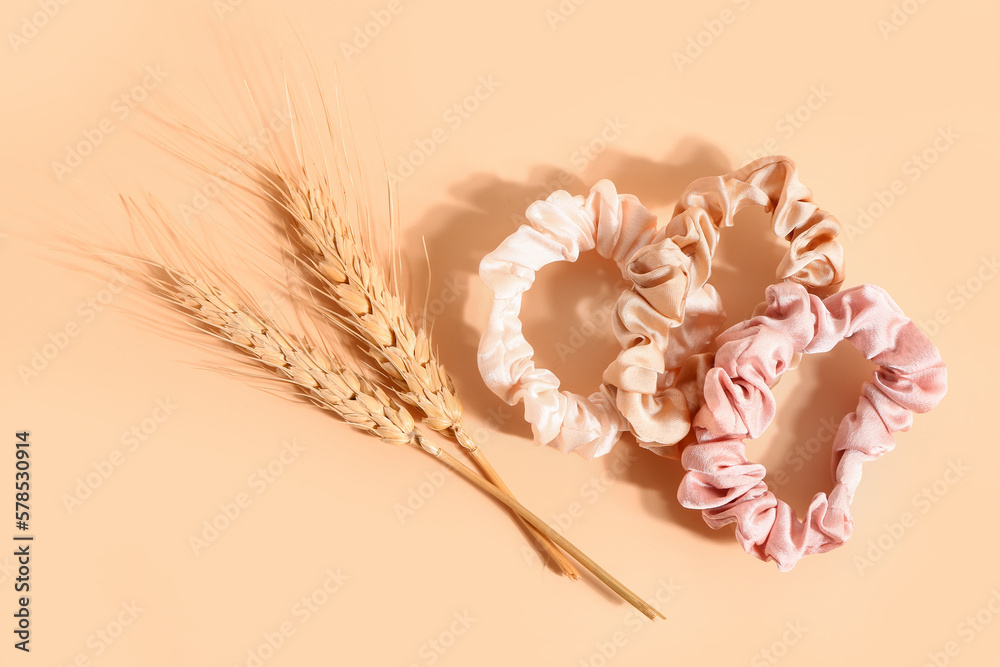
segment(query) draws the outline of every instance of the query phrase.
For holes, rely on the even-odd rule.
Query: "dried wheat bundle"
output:
[[[391,207],[381,223],[362,216],[369,211],[366,203],[347,204],[347,182],[364,181],[357,166],[342,158],[349,152],[343,129],[338,131],[317,80],[318,101],[314,107],[307,91],[298,96],[285,88],[285,111],[292,126],[292,146],[268,144],[264,153],[251,151],[231,137],[220,138],[181,124],[182,134],[194,140],[199,147],[229,160],[231,173],[243,178],[234,192],[256,201],[233,200],[244,213],[244,219],[257,227],[277,231],[286,244],[286,250],[305,275],[313,305],[329,324],[347,331],[389,380],[396,397],[422,413],[422,424],[455,440],[471,457],[491,482],[508,494],[512,493],[463,424],[463,406],[454,382],[440,362],[427,329],[414,325],[398,284],[398,272],[385,271],[371,240],[376,234],[395,239],[397,221]],[[563,574],[579,580],[577,569],[549,539],[524,521],[525,526]],[[205,165],[172,145],[171,149],[199,168]],[[392,246],[389,270],[399,263],[399,248]],[[299,112],[299,97],[306,99],[309,122]],[[322,153],[324,143],[332,144],[332,160]]]
[[[462,403],[452,380],[439,360],[426,330],[414,326],[402,298],[393,288],[354,224],[339,212],[323,178],[311,177],[307,169],[295,175],[275,171],[278,187],[274,196],[284,211],[289,236],[298,248],[295,256],[317,282],[312,284],[334,300],[341,312],[323,311],[332,322],[345,327],[363,342],[363,348],[392,381],[398,397],[424,414],[423,423],[433,430],[451,435],[469,453],[491,481],[508,494],[509,489],[462,425]],[[580,577],[572,565],[544,536],[533,531],[562,572],[575,579]]]
[[[350,425],[375,436],[387,443],[410,445],[437,459],[503,503],[536,530],[564,550],[624,599],[649,618],[664,618],[657,610],[634,594],[563,537],[509,495],[484,479],[424,436],[407,410],[375,382],[349,367],[339,352],[301,332],[292,333],[263,311],[248,292],[238,287],[238,283],[203,259],[197,248],[191,247],[169,231],[176,224],[162,208],[146,209],[127,200],[126,211],[145,239],[152,240],[153,251],[146,256],[105,255],[105,259],[136,276],[147,292],[178,310],[201,331],[229,344],[252,369],[263,369],[298,396],[335,415]],[[171,255],[178,258],[178,265],[169,265],[162,257]]]

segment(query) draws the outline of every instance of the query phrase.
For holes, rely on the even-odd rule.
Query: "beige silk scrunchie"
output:
[[[792,243],[778,270],[778,278],[835,291],[843,279],[843,251],[835,239],[840,224],[809,201],[810,193],[796,178],[794,165],[787,157],[765,157],[725,176],[699,179],[691,184],[681,196],[670,223],[658,230],[656,218],[632,195],[618,195],[612,183],[601,180],[586,199],[559,191],[527,208],[528,221],[482,261],[479,274],[494,294],[493,309],[479,346],[479,368],[487,386],[511,405],[524,400],[526,421],[531,423],[536,442],[590,458],[608,453],[624,431],[631,431],[641,445],[667,456],[676,456],[676,443],[689,434],[691,416],[700,406],[704,376],[712,362],[712,354],[702,354],[725,319],[717,292],[707,282],[721,226],[732,226],[735,213],[753,203],[772,209],[772,228]],[[633,287],[625,290],[615,306],[614,330],[623,350],[605,372],[603,385],[589,397],[559,391],[559,379],[550,371],[534,367],[533,350],[524,338],[519,317],[522,294],[531,287],[537,270],[553,261],[575,261],[581,251],[596,249],[601,256],[614,260]]]
[[[618,195],[612,182],[603,179],[593,187],[588,198],[570,196],[566,191],[556,191],[545,200],[534,202],[525,213],[530,225],[523,225],[481,262],[480,275],[495,296],[490,318],[479,347],[479,366],[486,385],[510,404],[525,401],[525,419],[532,425],[536,442],[553,446],[564,452],[575,451],[587,459],[607,453],[629,426],[616,404],[618,398],[636,390],[628,385],[641,383],[634,378],[626,382],[628,374],[636,375],[642,362],[663,371],[663,353],[670,330],[682,322],[688,281],[685,255],[657,227],[657,219],[633,195]],[[635,342],[626,346],[605,373],[605,383],[589,397],[559,391],[559,380],[551,371],[535,367],[532,348],[524,338],[519,317],[522,296],[531,286],[539,268],[556,261],[575,261],[582,251],[596,249],[600,255],[616,262],[623,276],[633,284],[616,303],[615,322],[621,338],[630,336]],[[690,302],[707,310],[720,309],[713,290]],[[652,413],[659,407],[656,397],[637,401]],[[708,331],[690,334],[685,338],[700,345]],[[651,386],[645,382],[647,396],[656,390],[656,373]],[[655,417],[634,415],[636,421]]]
[[[833,216],[812,202],[810,190],[798,180],[795,163],[785,156],[768,156],[754,161],[724,176],[703,178],[693,181],[679,198],[673,217],[666,226],[667,235],[691,258],[692,289],[697,289],[708,281],[721,227],[733,227],[735,214],[750,205],[760,205],[771,212],[771,228],[778,237],[790,242],[789,248],[775,272],[780,281],[788,280],[801,284],[815,293],[830,294],[838,291],[844,279],[843,248],[836,239],[841,226]]]

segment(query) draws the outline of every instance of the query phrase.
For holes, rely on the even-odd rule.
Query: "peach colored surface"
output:
[[[1000,457],[995,432],[1000,234],[991,198],[996,191],[998,6],[986,2],[851,1],[828,6],[787,0],[702,3],[523,2],[182,0],[175,2],[9,0],[3,8],[0,266],[5,323],[0,452],[0,600],[2,665],[570,665],[992,665],[1000,651],[1000,580],[993,503]],[[490,299],[475,275],[479,260],[515,228],[528,203],[560,187],[582,195],[602,176],[664,216],[688,182],[775,152],[791,155],[818,203],[843,221],[848,285],[879,284],[931,336],[949,367],[949,395],[898,438],[897,450],[867,467],[853,506],[856,532],[844,548],[805,559],[788,574],[744,554],[727,528],[715,533],[676,501],[680,465],[629,445],[593,462],[532,445],[519,408],[507,408],[481,384],[474,357]],[[494,463],[522,500],[669,617],[652,624],[589,581],[573,583],[543,567],[518,526],[491,501],[417,452],[389,449],[306,408],[197,367],[211,357],[185,342],[164,339],[122,311],[133,303],[112,276],[88,276],[65,266],[39,230],[81,230],[117,191],[153,190],[175,209],[199,201],[207,180],[166,160],[141,134],[150,95],[224,110],[239,102],[235,73],[277,67],[280,53],[226,53],[225,35],[252,45],[257,34],[294,47],[289,22],[325,69],[338,57],[346,79],[361,80],[372,104],[354,94],[354,107],[377,122],[389,167],[400,175],[399,202],[414,295],[424,294],[423,237],[434,267],[429,290],[437,340]],[[828,486],[832,425],[853,409],[872,366],[847,345],[807,359],[777,386],[778,416],[750,453],[769,468],[768,484],[799,511]],[[548,267],[521,312],[538,362],[556,371],[571,390],[591,392],[617,348],[609,326],[593,329],[620,289],[613,266],[590,254],[575,264]],[[752,312],[784,251],[759,211],[745,213],[723,235],[713,277],[733,323]],[[14,432],[32,432],[31,654],[14,650]]]

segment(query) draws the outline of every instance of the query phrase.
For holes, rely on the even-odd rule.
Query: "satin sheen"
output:
[[[677,496],[683,506],[701,510],[706,523],[715,529],[736,522],[736,537],[747,552],[763,560],[774,559],[781,570],[790,570],[803,555],[825,552],[847,541],[854,526],[849,508],[861,478],[862,464],[880,457],[895,447],[894,433],[910,428],[913,412],[923,413],[934,407],[946,393],[946,371],[938,350],[881,288],[866,284],[820,300],[795,283],[781,283],[767,288],[765,312],[733,327],[719,336],[715,365],[705,376],[705,403],[693,420],[697,443],[684,448],[680,461],[687,471]],[[832,468],[835,484],[829,496],[821,492],[814,497],[803,520],[765,486],[765,467],[747,460],[744,440],[758,437],[774,418],[776,406],[770,389],[798,353],[827,352],[842,339],[847,339],[867,358],[879,365],[872,381],[864,383],[856,411],[843,419],[834,438]]]
[[[798,181],[794,162],[783,156],[767,156],[723,176],[697,179],[682,193],[671,220],[664,226],[632,195],[618,195],[611,181],[596,183],[586,199],[559,191],[527,208],[528,221],[481,261],[480,276],[495,295],[491,313],[480,343],[478,358],[481,375],[489,388],[511,405],[523,400],[526,419],[532,426],[535,441],[590,458],[605,454],[628,431],[644,446],[666,456],[676,456],[676,444],[690,437],[691,417],[700,407],[705,374],[712,365],[711,343],[725,317],[720,298],[708,282],[721,228],[733,225],[735,213],[752,204],[770,209],[772,231],[790,245],[776,272],[778,280],[789,280],[825,294],[836,290],[843,281],[843,251],[836,239],[840,226],[834,218],[811,202],[811,192]],[[623,350],[603,374],[603,384],[587,397],[559,390],[559,380],[551,371],[535,367],[519,318],[522,296],[533,284],[537,270],[554,261],[575,261],[581,252],[593,250],[614,261],[631,285],[617,301],[612,325]]]

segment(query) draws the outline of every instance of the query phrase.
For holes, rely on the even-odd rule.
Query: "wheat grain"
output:
[[[322,146],[318,127],[314,132],[300,126],[294,94],[285,90],[295,141],[294,158],[277,146],[268,145],[269,158],[255,156],[230,138],[214,138],[181,123],[177,128],[216,155],[228,158],[239,176],[232,203],[260,227],[273,227],[275,211],[281,215],[280,228],[295,245],[294,259],[308,271],[314,304],[331,322],[352,334],[375,365],[389,378],[399,399],[420,411],[424,426],[454,438],[470,455],[489,480],[509,495],[509,488],[463,425],[463,405],[452,379],[441,364],[425,330],[413,325],[397,286],[388,279],[360,227],[360,206],[351,211],[345,200],[346,215],[341,215],[331,194],[330,180],[312,175],[305,154]],[[525,524],[560,572],[576,580],[580,577],[573,565],[548,539]],[[363,184],[364,172],[347,164],[345,173],[337,161],[338,185],[354,184],[355,172]],[[337,144],[328,108],[324,100],[319,109],[309,108],[311,120],[326,119],[331,141]],[[164,145],[193,165],[200,165],[198,160],[164,141]],[[265,206],[246,206],[240,195],[249,194]],[[395,219],[390,209],[388,229],[391,235]],[[372,236],[371,219],[366,217],[368,239]]]
[[[280,203],[289,214],[288,220],[293,239],[304,251],[298,255],[314,272],[334,299],[351,316],[337,321],[344,322],[365,342],[369,356],[404,390],[400,397],[419,409],[425,416],[424,423],[433,430],[451,433],[465,442],[469,442],[462,424],[462,403],[451,379],[438,359],[425,332],[413,326],[402,299],[392,291],[384,274],[354,227],[337,212],[322,185],[317,185],[315,179],[292,179],[279,174],[281,180]]]
[[[557,543],[620,596],[649,618],[664,618],[658,611],[633,593],[576,547],[516,501],[513,497],[484,480],[423,436],[407,410],[391,399],[383,389],[349,368],[335,355],[301,336],[283,332],[276,322],[245,301],[225,292],[210,282],[152,260],[144,260],[144,264],[159,271],[160,277],[143,276],[151,292],[182,310],[217,337],[233,345],[251,359],[261,363],[316,405],[332,412],[353,427],[374,435],[386,443],[411,445],[436,458],[505,504],[537,531]]]
[[[454,383],[439,360],[425,331],[413,325],[402,298],[393,290],[358,229],[339,213],[322,180],[310,178],[303,168],[303,176],[295,179],[277,171],[276,201],[287,214],[289,236],[300,249],[296,256],[320,282],[321,292],[330,296],[347,314],[346,318],[326,311],[336,323],[346,327],[364,343],[366,352],[396,385],[397,395],[423,413],[423,423],[433,430],[450,434],[471,454],[486,476],[503,491],[510,494],[510,490],[465,429],[462,422],[463,407]],[[574,579],[580,578],[576,569],[546,537],[526,522],[526,526],[562,573]]]
[[[375,435],[389,444],[411,444],[416,425],[408,411],[391,400],[384,390],[342,364],[333,356],[301,337],[282,333],[273,321],[232,298],[205,281],[160,265],[170,280],[157,282],[164,294],[200,321],[215,328],[219,336],[269,368],[281,378],[294,385],[305,396],[319,406],[334,412],[352,426]]]

